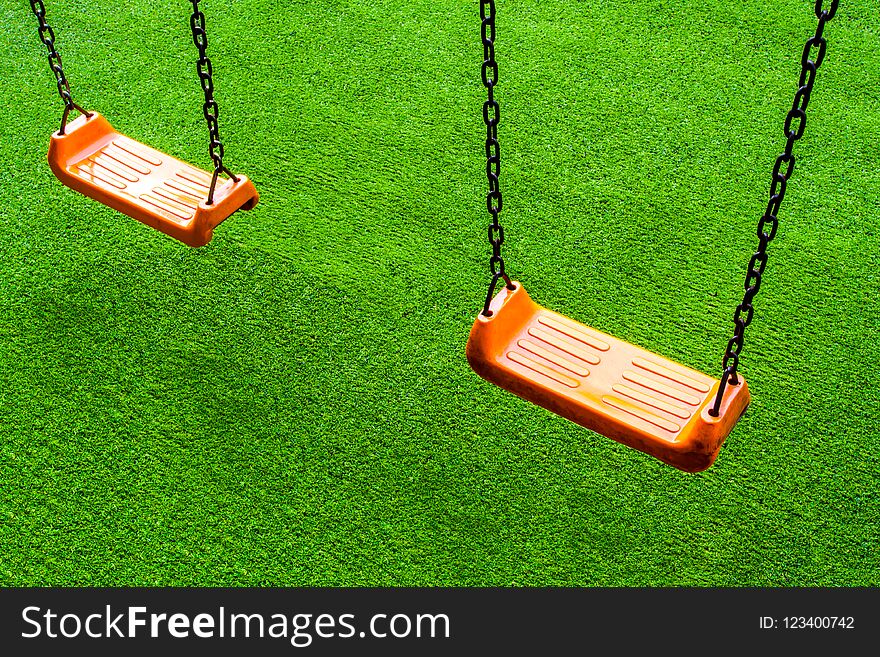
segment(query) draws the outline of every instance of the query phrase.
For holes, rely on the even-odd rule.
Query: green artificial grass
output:
[[[263,196],[257,209],[224,222],[210,245],[195,251],[61,186],[45,165],[46,146],[62,112],[27,2],[0,0],[3,29],[0,90],[7,109],[0,138],[0,585],[25,585],[879,585],[880,490],[880,279],[878,275],[880,22],[874,0],[845,1],[827,30],[829,53],[822,67],[741,363],[754,399],[710,471],[690,476],[561,419],[479,379],[467,366],[463,346],[488,284],[478,3],[453,0],[205,3],[228,166],[251,176]],[[803,42],[814,31],[813,0],[535,2],[498,0],[501,124],[508,268],[539,303],[717,377],[775,160],[783,145],[782,121],[793,96]],[[185,2],[46,1],[75,98],[136,139],[207,168],[207,144]]]

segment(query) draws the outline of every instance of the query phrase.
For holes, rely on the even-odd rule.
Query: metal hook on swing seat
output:
[[[63,114],[59,131],[60,136],[65,134],[68,121],[71,110],[75,109],[76,110],[87,118],[91,118],[93,114],[76,103],[71,103],[70,105],[66,105]]]

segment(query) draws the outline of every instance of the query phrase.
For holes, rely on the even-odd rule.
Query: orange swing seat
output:
[[[491,316],[478,315],[467,343],[467,359],[476,373],[495,384],[576,423],[650,455],[683,471],[698,472],[712,465],[724,441],[748,405],[750,397],[746,382],[741,376],[737,385],[728,384],[717,418],[710,413],[720,381],[536,305],[517,281],[514,290],[503,288],[490,303]]]
[[[48,156],[50,167],[59,180],[67,186],[99,202],[115,209],[192,247],[203,246],[211,240],[214,228],[238,210],[250,210],[258,203],[259,196],[252,182],[246,176],[238,175],[238,181],[222,178],[218,180],[212,204],[206,203],[213,174],[189,165],[116,132],[108,121],[97,112],[78,117],[66,126],[65,134],[56,133],[52,136]]]

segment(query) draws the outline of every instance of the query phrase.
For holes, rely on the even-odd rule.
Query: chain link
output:
[[[61,55],[57,50],[55,44],[55,33],[46,20],[46,10],[42,0],[30,0],[31,11],[39,21],[39,36],[41,41],[47,48],[49,65],[56,78],[58,92],[65,106],[59,134],[64,135],[70,112],[75,109],[90,118],[91,114],[75,103],[72,98],[70,85],[63,70]]]
[[[193,8],[193,12],[190,21],[193,39],[198,51],[197,70],[204,96],[203,114],[208,126],[210,139],[209,144],[210,157],[214,165],[214,170],[207,200],[208,205],[212,204],[217,181],[221,173],[226,173],[233,181],[238,182],[238,178],[228,169],[224,166],[223,161],[225,150],[219,134],[219,107],[214,97],[213,69],[211,60],[207,55],[208,41],[207,37],[205,16],[199,7],[201,0],[190,0]]]
[[[499,78],[494,46],[496,37],[495,8],[495,0],[480,0],[481,31],[484,54],[481,77],[484,86],[487,90],[487,99],[483,106],[483,119],[486,126],[485,152],[486,156],[486,173],[488,181],[488,192],[486,198],[486,205],[492,221],[488,228],[488,237],[492,250],[489,266],[492,278],[483,308],[482,314],[487,317],[492,315],[490,305],[499,280],[504,280],[508,289],[515,289],[505,269],[505,263],[501,253],[501,248],[504,242],[504,230],[500,223],[499,215],[503,208],[503,199],[499,182],[501,167],[501,155],[497,129],[500,119],[500,107],[494,96],[494,91]]]
[[[787,184],[794,171],[795,165],[794,145],[804,136],[807,120],[807,111],[817,73],[826,55],[827,42],[823,35],[826,23],[834,18],[837,11],[839,0],[833,0],[827,10],[823,8],[823,0],[816,0],[815,12],[818,22],[815,34],[806,41],[801,59],[801,72],[797,91],[784,123],[785,149],[777,158],[773,170],[768,203],[757,227],[758,248],[749,263],[744,285],[745,290],[742,301],[736,308],[733,319],[735,327],[733,336],[728,342],[722,364],[723,372],[717,394],[710,415],[718,417],[722,400],[727,384],[738,385],[739,381],[737,373],[740,355],[744,345],[744,335],[754,316],[753,300],[758,293],[768,258],[767,249],[778,231],[778,215],[787,190]]]

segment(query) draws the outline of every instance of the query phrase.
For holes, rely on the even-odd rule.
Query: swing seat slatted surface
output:
[[[56,132],[52,137],[48,157],[51,169],[65,185],[193,247],[203,246],[211,240],[214,228],[239,209],[249,210],[257,204],[259,196],[251,181],[240,174],[238,182],[222,178],[218,180],[212,205],[206,203],[212,175],[131,139],[115,131],[108,121],[96,112],[89,116],[81,116],[67,125],[64,136]]]
[[[474,323],[467,346],[467,357],[473,369],[483,378],[526,399],[594,431],[649,454],[679,469],[694,472],[708,468],[714,461],[724,441],[750,401],[746,382],[728,386],[717,418],[709,414],[720,381],[545,309],[533,302],[518,282],[514,291],[504,289],[492,299],[490,318],[481,314]]]

